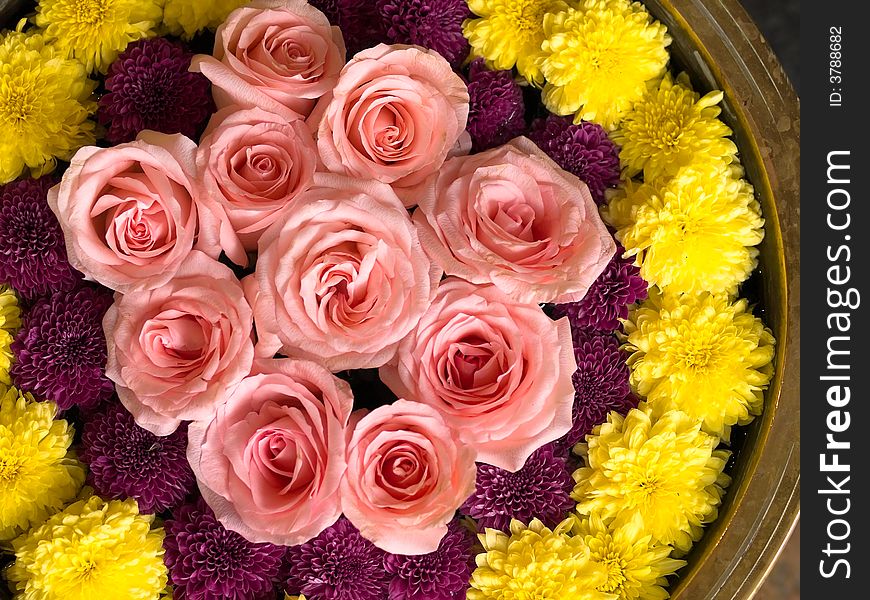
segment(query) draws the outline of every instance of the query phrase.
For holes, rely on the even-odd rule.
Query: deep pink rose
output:
[[[214,201],[213,213],[222,214],[221,246],[236,249],[228,254],[233,261],[243,265],[247,263],[245,252],[256,252],[259,238],[265,229],[292,208],[294,199],[311,186],[317,163],[317,148],[311,132],[301,120],[288,121],[285,117],[256,108],[246,109],[231,105],[213,116],[199,146],[196,161],[202,184],[202,199]]]
[[[319,120],[318,145],[323,163],[329,171],[391,184],[407,206],[415,205],[417,200],[404,189],[417,184],[438,170],[451,151],[467,151],[470,147],[465,129],[469,110],[469,95],[465,84],[452,70],[450,64],[436,52],[409,46],[389,46],[383,44],[357,54],[344,69],[328,103],[324,102],[312,118],[313,123]]]
[[[62,227],[71,264],[88,278],[120,292],[158,287],[170,279],[194,248],[214,257],[219,256],[218,219],[195,200],[195,143],[180,134],[170,135],[147,131],[141,133],[136,141],[108,148],[84,147],[75,154],[60,183],[49,191],[48,202]]]
[[[476,472],[474,451],[461,442],[439,412],[424,404],[400,399],[391,405],[382,406],[360,418],[355,424],[348,447],[347,474],[341,485],[342,507],[347,518],[359,529],[363,536],[380,548],[395,554],[422,554],[435,551],[457,509],[474,490]]]
[[[279,350],[286,355],[320,361],[333,371],[380,366],[392,357],[399,341],[411,331],[429,304],[441,274],[422,250],[410,217],[388,185],[336,175],[317,173],[313,187],[298,198],[296,207],[268,229],[261,238],[255,274],[257,290],[248,289],[254,306],[258,341],[257,356],[269,357]]]
[[[331,26],[325,15],[304,0],[257,0],[232,12],[216,32],[213,56],[198,55],[193,59],[191,69],[202,72],[213,84],[213,95],[218,108],[236,104],[251,107],[259,107],[281,114],[288,114],[288,110],[304,118],[310,114],[318,99],[332,90],[345,63],[346,51],[340,28]]]
[[[306,542],[335,522],[341,514],[339,486],[346,469],[346,429],[353,402],[350,386],[316,363],[287,359],[256,361],[255,371],[234,389],[207,419],[192,423],[189,429],[188,458],[204,498],[224,526],[239,533],[250,541],[294,545]]]
[[[434,301],[413,332],[403,340],[393,361],[380,369],[381,378],[398,396],[419,401],[437,409],[458,432],[462,440],[477,451],[479,461],[512,471],[519,470],[535,449],[564,435],[571,428],[574,393],[572,377],[576,367],[568,318],[553,322],[536,305],[515,302],[493,286],[482,287],[449,277],[441,285]]]
[[[424,248],[447,273],[477,284],[491,283],[518,301],[563,303],[581,300],[616,252],[615,242],[602,221],[586,185],[575,176],[564,171],[527,138],[517,138],[507,145],[474,155],[450,159],[418,189],[418,207],[414,216]]]
[[[206,418],[228,390],[249,374],[254,354],[252,335],[252,311],[245,299],[242,287],[230,269],[200,252],[193,251],[172,279],[157,289],[132,292],[124,295],[116,294],[115,303],[105,315],[103,323],[108,348],[107,377],[114,382],[120,399],[139,425],[158,435],[170,435],[182,421]]]

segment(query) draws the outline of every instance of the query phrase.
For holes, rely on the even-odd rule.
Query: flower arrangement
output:
[[[39,0],[33,14],[0,36],[0,532],[8,587],[22,600],[109,598],[375,600],[660,599],[727,494],[730,432],[762,413],[776,341],[739,291],[755,268],[765,222],[720,112],[721,91],[700,95],[685,75],[669,72],[669,33],[640,3],[627,0],[253,0],[167,0],[162,2]]]

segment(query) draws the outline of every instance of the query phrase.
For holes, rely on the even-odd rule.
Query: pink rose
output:
[[[247,291],[254,304],[258,341],[257,356],[269,357],[279,350],[286,355],[320,361],[333,371],[381,366],[392,357],[399,341],[413,329],[429,304],[442,272],[430,262],[420,245],[413,223],[393,191],[386,184],[320,173],[315,175],[314,186],[297,199],[296,208],[268,229],[260,239],[258,260],[255,273],[257,289]]]
[[[586,185],[576,177],[562,170],[532,142],[525,138],[517,138],[507,145],[471,156],[452,158],[418,190],[419,206],[414,215],[425,250],[447,273],[477,284],[491,283],[518,301],[539,303],[548,302],[562,303],[581,300],[616,252],[615,243],[601,219]]]
[[[303,0],[257,0],[232,12],[216,32],[213,56],[199,55],[194,58],[191,69],[202,73],[213,83],[213,96],[219,109],[234,104],[261,108],[281,114],[291,111],[304,118],[312,111],[318,99],[332,90],[345,63],[346,50],[339,27],[332,27],[324,14]]]
[[[382,406],[364,416],[356,423],[348,446],[347,474],[341,485],[342,507],[346,516],[360,531],[365,538],[388,552],[399,554],[422,554],[435,551],[457,509],[475,489],[476,468],[474,451],[461,443],[439,412],[424,404],[400,399],[391,405]]]
[[[571,428],[574,394],[572,375],[577,369],[568,319],[553,322],[535,305],[515,302],[492,286],[481,287],[449,277],[441,285],[435,300],[414,331],[400,344],[395,360],[380,369],[381,380],[398,396],[420,401],[437,409],[458,432],[462,440],[478,452],[478,460],[511,471],[519,470],[535,449],[562,436]]]
[[[339,486],[345,471],[346,429],[353,402],[350,386],[313,362],[281,359],[256,362],[254,373],[242,381],[208,419],[192,423],[189,429],[188,458],[204,498],[224,526],[239,533],[250,541],[294,545],[306,542],[335,522],[341,514]]]
[[[215,257],[219,255],[217,218],[195,201],[195,143],[180,134],[168,135],[146,131],[135,141],[108,148],[84,147],[76,153],[60,184],[50,190],[47,200],[63,228],[70,263],[88,278],[120,292],[159,287],[172,277],[194,248]]]
[[[190,254],[173,279],[157,289],[118,294],[103,321],[108,350],[106,374],[115,384],[121,403],[132,413],[138,425],[158,435],[168,435],[177,429],[181,421],[207,418],[227,391],[248,375],[253,361],[252,312],[245,299],[242,287],[229,268],[201,253],[195,251]]]
[[[258,239],[263,231],[291,208],[296,197],[310,187],[317,164],[317,148],[311,133],[302,120],[287,121],[284,117],[257,108],[245,109],[233,106],[219,111],[212,119],[199,147],[196,160],[203,186],[203,198],[215,201],[214,213],[226,215],[221,228],[222,247],[237,249],[228,254],[233,261],[243,265],[248,262],[244,252],[256,252]]]
[[[449,63],[437,53],[414,47],[381,45],[357,54],[345,68],[322,115],[312,115],[313,123],[319,119],[318,145],[323,163],[329,171],[392,184],[407,206],[413,206],[417,200],[403,189],[415,185],[437,170],[457,144],[468,146],[464,133],[469,110],[469,95],[465,84],[452,70]]]

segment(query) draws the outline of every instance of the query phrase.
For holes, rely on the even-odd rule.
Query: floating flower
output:
[[[12,181],[28,168],[35,178],[50,172],[55,168],[56,160],[68,160],[79,147],[95,142],[95,123],[88,118],[96,109],[96,103],[89,98],[97,83],[88,79],[86,70],[79,61],[65,59],[53,44],[47,44],[43,35],[12,32],[0,38],[0,185]]]
[[[617,527],[608,526],[594,513],[591,517],[575,518],[572,533],[583,538],[589,548],[592,562],[602,565],[607,570],[607,582],[598,587],[599,591],[614,594],[620,600],[665,600],[670,596],[665,589],[668,577],[685,565],[686,561],[668,558],[673,548],[666,545],[656,545],[638,523],[630,523]]]
[[[708,294],[664,295],[653,293],[648,301],[632,312],[625,324],[627,337],[626,350],[632,353],[630,359],[632,384],[658,413],[678,409],[703,422],[703,431],[727,440],[731,426],[747,424],[762,411],[763,393],[772,378],[775,340],[770,330],[752,314],[745,298],[732,303],[727,297]]]
[[[629,369],[626,363],[627,354],[620,351],[618,341],[611,335],[590,332],[574,328],[573,332],[574,352],[578,367],[572,377],[575,393],[572,417],[572,429],[564,437],[557,441],[557,448],[568,449],[585,437],[595,426],[605,421],[609,412],[614,411],[624,414],[637,405],[637,400],[631,393],[629,382]]]
[[[303,593],[309,598],[321,600],[386,600],[390,577],[384,566],[385,553],[363,537],[347,519],[341,517],[337,522],[312,540],[302,545],[290,547],[288,551],[289,575],[286,588],[292,593]]]
[[[110,66],[105,82],[106,94],[99,100],[98,120],[108,127],[106,138],[111,144],[133,141],[140,131],[147,129],[169,134],[180,133],[193,139],[213,110],[209,81],[202,74],[189,72],[192,55],[181,45],[163,38],[133,42]]]
[[[202,494],[223,524],[249,540],[287,545],[304,543],[320,533],[342,514],[339,488],[346,469],[346,430],[353,404],[351,388],[317,363],[287,359],[255,361],[253,372],[222,398],[212,417],[190,424],[188,456]]]
[[[157,0],[39,0],[34,21],[37,26],[45,30],[45,35],[59,51],[80,61],[88,72],[98,71],[104,74],[108,67],[130,42],[154,35],[162,16],[161,3]]]
[[[470,148],[470,135],[465,131],[469,109],[469,97],[466,84],[452,69],[449,63],[436,52],[412,46],[380,45],[355,55],[343,69],[329,99],[316,120],[318,149],[322,163],[327,170],[363,180],[374,180],[391,185],[407,207],[415,205],[418,193],[415,188],[430,176],[437,173],[448,156],[467,153]]]
[[[659,177],[675,175],[681,167],[709,160],[722,160],[728,164],[734,160],[738,148],[727,136],[731,135],[731,129],[717,118],[722,110],[716,105],[724,98],[721,91],[711,92],[702,97],[692,90],[687,77],[679,77],[676,82],[667,74],[658,87],[650,89],[625,116],[613,139],[622,146],[620,157],[629,177],[643,172],[645,182],[650,182]]]
[[[186,39],[190,39],[197,33],[206,29],[214,29],[224,22],[230,13],[236,9],[248,3],[249,0],[210,0],[206,2],[199,0],[165,0],[163,7],[163,25],[170,34]]]
[[[232,105],[221,110],[210,119],[206,132],[200,140],[196,158],[204,203],[211,205],[212,211],[223,216],[221,227],[221,243],[230,259],[242,265],[247,263],[248,258],[245,252],[257,252],[259,239],[267,228],[297,207],[296,198],[312,185],[318,161],[316,144],[312,132],[301,119],[289,121],[284,116],[255,108],[247,109]]]
[[[416,197],[419,206],[413,215],[424,249],[446,273],[480,285],[491,283],[514,300],[524,302],[566,302],[581,300],[613,257],[616,249],[614,239],[602,221],[587,186],[575,176],[561,169],[529,139],[520,137],[500,147],[473,155],[451,158],[421,186]]]
[[[619,183],[620,176],[619,150],[600,125],[586,121],[575,125],[570,118],[551,115],[533,121],[528,137],[562,168],[575,175],[587,185],[597,204],[604,203],[606,189],[614,187]]]
[[[137,424],[160,436],[169,435],[185,421],[201,421],[211,417],[215,408],[223,402],[228,391],[234,389],[250,372],[254,357],[252,310],[245,301],[242,287],[230,268],[194,250],[171,280],[157,289],[136,291],[118,296],[103,320],[107,349],[106,375],[114,384],[121,403],[132,413]]]
[[[471,531],[464,527],[460,521],[454,520],[448,525],[448,533],[443,537],[437,550],[428,554],[410,556],[389,554],[384,559],[385,570],[393,576],[389,586],[389,599],[394,600],[465,600],[469,578],[475,566],[475,557],[472,551],[475,539]]]
[[[703,525],[715,520],[719,504],[730,479],[723,471],[731,452],[716,449],[719,439],[703,432],[698,421],[679,411],[671,411],[656,419],[651,418],[650,406],[642,405],[624,417],[612,411],[607,421],[587,437],[587,442],[575,448],[587,465],[574,472],[575,485],[573,496],[578,502],[577,511],[582,515],[596,514],[607,520],[614,519],[614,526],[618,527],[637,519],[644,532],[652,536],[654,542],[672,546],[684,554],[701,537]]]
[[[535,304],[511,300],[493,286],[477,286],[456,278],[448,278],[442,282],[434,299],[415,330],[400,345],[395,359],[379,370],[381,380],[398,396],[433,406],[458,433],[462,442],[477,451],[476,460],[511,471],[518,471],[534,451],[568,432],[571,426],[571,409],[574,393],[569,378],[576,368],[570,340],[570,326],[565,318],[553,323]]]
[[[383,22],[388,40],[392,43],[416,45],[436,51],[455,67],[459,66],[469,54],[469,45],[462,32],[462,26],[465,19],[471,16],[466,0],[376,0],[377,9]]]
[[[587,330],[605,332],[612,332],[620,326],[620,320],[628,317],[630,305],[647,298],[647,284],[640,275],[640,270],[631,259],[623,258],[624,248],[618,245],[616,253],[603,272],[592,285],[584,298],[578,302],[556,305],[553,310],[554,316],[568,316],[573,330]]]
[[[11,384],[9,373],[14,357],[11,347],[13,343],[15,332],[21,327],[20,310],[15,292],[5,284],[0,284],[0,384]]]
[[[533,453],[520,470],[513,473],[491,465],[477,464],[476,489],[463,505],[461,511],[475,520],[480,528],[489,528],[507,531],[513,518],[527,524],[537,517],[548,527],[554,527],[564,520],[574,504],[570,497],[573,483],[567,464],[566,456],[555,455],[553,445],[546,445]]]
[[[381,406],[355,420],[352,433],[348,433],[347,472],[341,483],[341,506],[347,518],[357,527],[365,538],[388,552],[406,554],[423,554],[436,551],[456,511],[475,487],[475,451],[460,442],[458,434],[435,408],[421,402],[399,399],[389,405]]]
[[[561,12],[545,15],[543,27],[546,38],[541,45],[544,55],[540,65],[547,82],[542,95],[543,102],[551,112],[560,115],[575,114],[575,123],[581,120],[594,121],[609,130],[614,128],[634,103],[642,98],[647,88],[647,82],[663,75],[669,58],[666,48],[671,42],[665,26],[653,20],[641,3],[628,0],[583,0],[577,8],[567,8]]]
[[[84,467],[69,448],[73,440],[73,430],[66,420],[54,420],[57,408],[52,402],[37,402],[28,394],[23,394],[14,388],[0,387],[0,541],[7,541],[45,520],[51,514],[59,510],[77,494],[85,479]]]
[[[190,69],[203,73],[213,84],[212,91],[215,102],[219,110],[233,105],[249,108],[258,107],[271,112],[285,115],[287,120],[309,116],[320,98],[331,92],[345,63],[345,46],[341,31],[330,24],[324,15],[305,0],[255,0],[233,12],[216,30],[213,55],[196,55]]]
[[[6,572],[13,589],[23,598],[45,600],[91,600],[95,598],[123,598],[127,600],[152,600],[160,595],[167,582],[166,570],[163,564],[163,529],[152,529],[154,515],[140,515],[135,500],[106,502],[95,495],[88,499],[77,502],[51,517],[44,524],[13,541],[15,561]]]
[[[128,497],[136,499],[141,513],[159,513],[178,505],[194,489],[195,479],[186,458],[187,430],[186,425],[167,437],[159,437],[136,425],[132,415],[118,403],[114,403],[86,420],[83,429],[81,458],[89,467],[88,481],[101,496],[111,499],[123,499]]]
[[[91,408],[112,396],[114,389],[112,383],[104,374],[107,358],[106,342],[101,321],[112,302],[112,296],[98,289],[87,287],[67,292],[60,292],[37,302],[29,312],[12,348],[17,357],[11,372],[16,384],[24,390],[56,403],[62,412],[76,405],[83,408]]]
[[[605,219],[618,228],[616,237],[626,248],[626,256],[633,256],[640,267],[641,276],[648,282],[672,293],[694,292],[735,293],[738,285],[748,277],[757,262],[758,251],[755,247],[764,237],[763,220],[751,186],[741,178],[742,172],[736,165],[729,166],[719,162],[684,168],[674,178],[659,184],[626,187],[625,192],[616,196],[603,212]]]
[[[479,536],[485,551],[477,557],[477,569],[472,573],[471,586],[467,593],[468,600],[502,600],[523,598],[535,593],[534,597],[558,600],[614,600],[615,596],[599,592],[597,588],[605,584],[608,576],[604,567],[591,561],[589,549],[582,536],[569,536],[574,520],[568,517],[551,530],[536,518],[527,526],[517,520],[511,521],[509,534],[489,528]]]
[[[524,133],[526,128],[525,117],[525,108],[522,89],[516,81],[511,71],[493,71],[488,69],[482,59],[477,59],[469,66],[468,87],[470,106],[467,128],[473,143],[473,151],[477,152],[499,146]]]
[[[208,505],[201,498],[197,501],[177,508],[165,523],[166,537],[164,543],[166,552],[164,558],[174,590],[174,600],[222,600],[230,598],[243,598],[247,600],[274,600],[276,586],[280,580],[286,548],[266,543],[251,543],[239,534],[225,528],[215,517]]]
[[[57,181],[49,176],[36,179],[26,178],[0,187],[0,281],[6,281],[24,298],[31,299],[54,292],[71,289],[80,278],[68,263],[62,229],[46,201],[48,190]]]
[[[544,21],[546,14],[568,10],[569,4],[562,0],[469,0],[468,5],[472,12],[480,18],[468,20],[463,26],[464,34],[468,39],[474,55],[485,59],[490,68],[497,70],[509,70],[516,66],[519,73],[530,82],[541,86],[544,82],[540,67],[540,61],[542,57],[542,44],[545,38]]]
[[[393,357],[399,344],[417,324],[430,303],[442,271],[433,265],[420,243],[417,230],[398,197],[388,185],[375,181],[317,172],[312,187],[295,199],[293,209],[285,212],[259,239],[259,255],[254,276],[248,280],[258,337],[257,356],[270,357],[277,353],[319,361],[332,371],[379,367]]]

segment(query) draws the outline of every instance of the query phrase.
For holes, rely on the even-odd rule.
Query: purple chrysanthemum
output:
[[[554,317],[568,316],[574,330],[592,330],[610,333],[621,327],[619,319],[625,319],[628,315],[630,305],[646,299],[648,294],[648,283],[640,276],[640,269],[634,263],[632,258],[623,258],[624,248],[618,244],[616,254],[590,288],[584,298],[577,302],[553,306]]]
[[[388,554],[384,561],[386,570],[393,578],[389,586],[389,600],[465,600],[469,578],[475,566],[474,535],[456,519],[448,525],[448,532],[441,541],[437,550],[428,554],[412,556]]]
[[[286,548],[268,543],[251,543],[239,534],[223,527],[203,499],[184,505],[173,511],[173,518],[165,521],[164,561],[168,569],[175,600],[224,600],[228,598],[243,598],[247,600],[273,600],[276,595],[276,587],[281,579]]]
[[[466,0],[377,0],[377,5],[389,41],[393,43],[418,45],[436,51],[455,67],[459,67],[468,55],[470,48],[462,29],[463,22],[472,15]]]
[[[488,464],[478,464],[475,492],[467,499],[460,510],[477,521],[480,528],[487,527],[507,531],[512,517],[527,524],[534,518],[539,518],[546,525],[552,527],[559,523],[574,505],[570,497],[574,484],[566,458],[555,453],[552,445],[548,444],[533,453],[522,468],[513,473]]]
[[[575,356],[578,367],[572,377],[575,390],[573,410],[572,430],[555,443],[557,451],[567,451],[588,434],[594,426],[605,421],[609,412],[616,411],[625,414],[638,403],[637,399],[631,392],[629,382],[629,368],[626,363],[626,355],[620,349],[618,340],[612,335],[578,329],[572,329]]]
[[[375,0],[310,0],[310,4],[322,11],[327,17],[332,25],[340,27],[347,49],[349,59],[358,52],[364,49],[376,46],[380,43],[387,43],[388,39]]]
[[[289,594],[303,593],[309,598],[320,600],[386,600],[389,577],[384,566],[385,553],[363,537],[355,527],[343,516],[336,523],[305,544],[291,547],[288,552],[290,566],[287,587]]]
[[[202,74],[188,72],[193,54],[178,43],[160,37],[133,42],[111,65],[105,83],[107,94],[100,99],[97,116],[100,122],[108,126],[106,138],[112,145],[133,140],[141,130],[148,129],[170,134],[180,133],[194,139],[201,126],[214,110],[209,81]]]
[[[9,283],[23,298],[32,299],[58,291],[72,289],[80,277],[67,260],[63,233],[57,219],[47,204],[47,192],[57,181],[52,177],[46,176],[38,179],[25,179],[0,186],[0,280]]]
[[[487,69],[482,59],[477,59],[469,66],[468,87],[470,106],[467,128],[473,142],[473,150],[477,152],[499,146],[524,133],[526,129],[525,116],[525,109],[522,90],[515,80],[511,71],[492,71]]]
[[[601,126],[587,121],[575,126],[570,118],[551,115],[546,118],[534,120],[530,128],[529,137],[562,168],[576,176],[586,183],[596,203],[601,204],[605,203],[605,190],[618,185],[620,173],[619,149],[609,138]]]
[[[186,457],[187,440],[186,423],[169,436],[159,437],[137,425],[132,415],[119,403],[114,403],[97,412],[85,421],[83,429],[81,458],[89,467],[88,481],[100,496],[114,499],[135,498],[142,513],[158,513],[176,506],[194,489],[195,479]]]
[[[92,408],[113,395],[114,387],[104,373],[107,357],[107,348],[102,326],[103,316],[112,303],[112,296],[107,292],[88,287],[83,287],[77,290],[57,293],[36,303],[27,314],[12,346],[16,359],[10,372],[16,384],[22,391],[32,392],[37,398],[54,401],[62,411],[76,405],[82,408]]]

